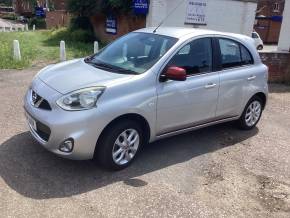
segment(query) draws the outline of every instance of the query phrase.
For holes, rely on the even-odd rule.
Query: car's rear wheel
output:
[[[143,134],[142,129],[138,123],[134,121],[128,120],[122,120],[122,122],[117,123],[108,128],[105,132],[101,137],[99,141],[97,146],[96,155],[100,163],[106,168],[112,170],[120,170],[125,168],[131,164],[135,158],[140,149],[143,142]]]
[[[241,129],[248,130],[252,129],[256,126],[260,119],[262,114],[263,108],[263,101],[258,96],[254,96],[248,103],[245,108],[242,115],[239,120],[238,123]]]

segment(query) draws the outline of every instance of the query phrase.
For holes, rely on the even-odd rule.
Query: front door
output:
[[[157,131],[159,136],[173,131],[190,127],[203,123],[209,122],[215,119],[219,88],[219,74],[215,72],[212,72],[213,67],[212,42],[211,38],[200,38],[192,41],[183,47],[177,53],[168,63],[165,69],[171,66],[177,66],[185,69],[187,74],[187,81],[172,81],[160,82],[157,90],[158,94],[157,111]]]

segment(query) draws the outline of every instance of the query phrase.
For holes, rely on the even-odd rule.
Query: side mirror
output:
[[[178,67],[177,67],[171,66],[173,67],[169,67],[166,71],[166,72],[161,75],[160,80],[161,82],[165,82],[167,80],[180,81],[184,81],[188,78],[187,77],[185,69]]]

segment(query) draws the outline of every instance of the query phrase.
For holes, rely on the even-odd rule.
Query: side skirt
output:
[[[197,125],[192,127],[190,127],[183,129],[178,130],[167,133],[166,133],[156,136],[155,140],[159,140],[165,138],[177,135],[188,132],[199,129],[210,126],[222,123],[233,121],[239,119],[239,116],[235,116],[235,117],[226,118],[210,122],[202,124]]]

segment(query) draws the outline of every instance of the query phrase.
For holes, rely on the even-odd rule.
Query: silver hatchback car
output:
[[[34,138],[48,150],[62,157],[81,160],[96,158],[104,167],[117,170],[127,167],[135,158],[142,145],[167,137],[215,124],[236,120],[240,127],[247,130],[252,129],[258,123],[267,100],[268,90],[268,69],[261,61],[252,39],[247,36],[204,30],[181,28],[169,28],[163,27],[156,31],[152,28],[141,29],[125,35],[90,57],[65,62],[48,66],[40,71],[35,77],[25,97],[24,106],[30,130]]]

